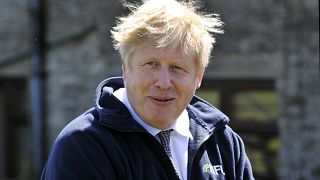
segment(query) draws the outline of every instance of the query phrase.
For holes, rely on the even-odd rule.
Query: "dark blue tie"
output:
[[[175,172],[178,178],[179,176],[174,165],[173,160],[171,153],[170,146],[170,135],[171,131],[174,131],[171,129],[167,130],[165,130],[160,132],[157,134],[159,138],[160,142],[169,158],[170,159],[175,171]]]
[[[162,131],[158,133],[158,135],[160,142],[168,156],[169,156],[170,159],[172,159],[172,157],[170,147],[170,134],[172,130],[173,129],[169,129],[169,130]]]

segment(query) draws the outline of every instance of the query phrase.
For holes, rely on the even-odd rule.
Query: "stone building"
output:
[[[243,138],[247,146],[248,153],[254,167],[256,179],[320,179],[320,159],[316,157],[320,151],[320,134],[319,111],[320,102],[319,49],[319,26],[318,1],[310,0],[303,1],[295,0],[274,1],[252,0],[199,0],[207,12],[220,14],[225,24],[225,35],[217,35],[217,42],[212,55],[212,60],[206,72],[203,85],[198,94],[214,104],[231,117],[231,125]],[[45,152],[49,151],[50,146],[61,129],[74,118],[92,106],[96,85],[102,80],[108,77],[121,74],[120,56],[113,49],[110,37],[110,30],[115,24],[115,17],[125,14],[129,11],[121,7],[120,1],[82,0],[68,0],[62,1],[46,0],[46,32],[45,95],[45,130],[44,135],[47,145]],[[33,45],[37,40],[33,37],[31,2],[26,0],[1,0],[0,6],[0,179],[35,179],[33,162],[34,148],[32,122],[32,101],[31,90]]]

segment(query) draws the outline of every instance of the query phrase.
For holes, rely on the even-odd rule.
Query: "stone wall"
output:
[[[30,60],[32,39],[31,36],[31,25],[29,9],[28,5],[28,1],[24,0],[1,0],[0,3],[0,64],[1,62],[0,71],[0,77],[21,77],[26,76],[29,72],[30,63],[28,62],[29,58]],[[2,63],[4,62],[15,62],[13,63]]]
[[[304,1],[292,0],[285,3],[285,10],[286,14],[284,23],[283,34],[284,41],[283,54],[284,65],[282,71],[278,84],[280,95],[280,122],[282,146],[280,150],[282,173],[282,179],[293,179],[291,180],[306,179],[311,180],[320,178],[320,159],[318,158],[320,150],[320,113],[319,109],[320,105],[319,54],[319,24],[318,1]]]
[[[210,13],[216,13],[220,14],[222,19],[225,23],[224,29],[225,33],[217,36],[217,43],[212,55],[213,57],[207,72],[207,77],[211,78],[234,79],[278,79],[281,70],[282,60],[282,51],[281,49],[283,42],[282,36],[283,20],[285,13],[283,4],[278,1],[237,0],[212,1],[206,0],[203,6],[203,9],[208,9]]]
[[[119,2],[110,3],[109,1],[101,1],[95,0],[91,1],[81,0],[70,0],[62,1],[48,0],[48,40],[51,46],[48,56],[47,65],[49,76],[47,84],[48,88],[48,124],[49,130],[48,134],[50,138],[49,142],[52,142],[63,126],[92,106],[95,92],[95,88],[101,80],[112,75],[121,75],[121,70],[119,55],[113,49],[110,37],[110,30],[114,23],[115,16],[120,14],[121,8]]]
[[[319,69],[319,26],[318,1],[312,0],[301,1],[297,0],[271,1],[255,0],[204,0],[202,8],[212,13],[219,13],[225,23],[225,35],[217,35],[217,43],[212,55],[213,59],[208,68],[205,77],[209,78],[230,79],[276,79],[280,100],[280,115],[279,124],[281,140],[280,154],[281,166],[281,179],[319,179],[320,173],[320,160],[318,156],[320,149],[319,141],[320,137],[319,108],[320,104]],[[115,75],[121,75],[120,57],[113,49],[109,32],[115,23],[115,17],[127,12],[120,6],[120,1],[80,0],[67,0],[63,1],[47,0],[48,14],[48,30],[47,34],[48,48],[46,69],[48,74],[47,83],[47,107],[48,143],[51,144],[59,132],[67,123],[93,105],[95,87],[102,79]],[[25,0],[0,0],[0,61],[9,59],[11,63],[0,66],[0,77],[4,78],[16,76],[29,78],[32,40],[29,1]]]

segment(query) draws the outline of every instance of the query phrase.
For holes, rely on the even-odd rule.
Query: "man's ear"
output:
[[[203,74],[205,73],[201,72],[198,74],[196,85],[196,89],[200,88],[203,77]]]
[[[126,66],[123,62],[122,67],[122,76],[125,83],[126,80]]]

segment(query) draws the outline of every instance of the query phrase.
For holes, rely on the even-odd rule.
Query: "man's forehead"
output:
[[[140,42],[137,48],[134,49],[137,51],[139,51],[139,53],[144,52],[155,55],[158,54],[162,54],[162,55],[166,54],[170,54],[170,56],[173,56],[180,59],[184,59],[188,58],[189,59],[193,59],[195,56],[195,52],[188,52],[188,53],[184,51],[181,44],[169,44],[166,46],[159,46],[156,40],[152,39],[150,39]]]

